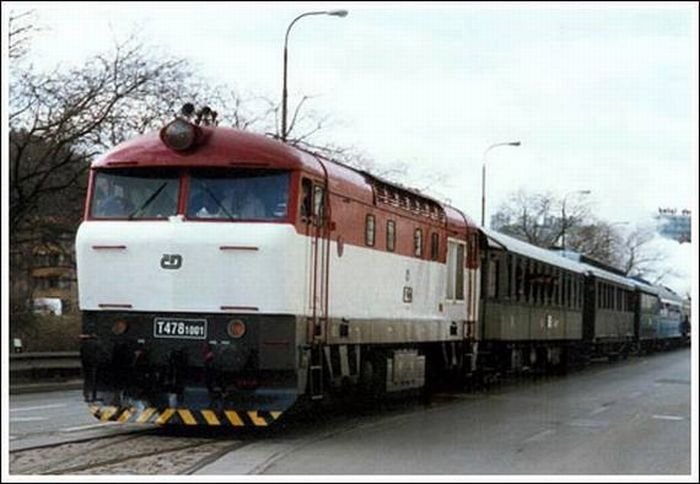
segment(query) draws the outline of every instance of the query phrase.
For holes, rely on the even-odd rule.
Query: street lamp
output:
[[[283,79],[282,110],[282,140],[286,142],[287,134],[287,75],[288,53],[288,40],[290,31],[293,25],[302,17],[314,15],[328,15],[340,17],[344,17],[348,15],[348,10],[333,10],[329,11],[316,11],[306,12],[296,17],[288,26],[285,37],[284,54]]]
[[[562,250],[565,250],[565,241],[566,219],[566,214],[565,210],[567,197],[572,194],[587,195],[592,192],[589,190],[578,190],[565,194],[562,204]]]
[[[506,142],[496,143],[490,146],[485,150],[483,155],[482,176],[482,202],[481,219],[481,223],[482,227],[485,227],[485,184],[486,162],[486,156],[489,151],[494,148],[500,146],[520,146],[521,142],[519,140],[514,142]]]

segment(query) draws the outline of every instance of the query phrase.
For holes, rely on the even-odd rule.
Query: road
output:
[[[10,451],[31,447],[85,439],[100,435],[114,434],[115,435],[148,427],[131,425],[127,427],[110,423],[100,422],[92,416],[83,400],[82,390],[72,390],[64,392],[60,391],[14,395],[10,395]]]
[[[484,392],[441,394],[429,406],[415,400],[406,404],[382,404],[381,408],[317,412],[270,430],[243,435],[206,436],[218,439],[214,444],[218,448],[240,442],[235,449],[195,469],[197,474],[217,475],[236,474],[309,475],[487,475],[500,474],[513,475],[554,474],[605,475],[690,474],[691,463],[690,440],[690,350],[684,349],[611,364],[601,363],[564,377],[526,378],[505,382]],[[144,426],[128,427],[98,423],[87,411],[79,391],[10,396],[10,450],[149,428]],[[180,438],[202,438],[201,434]]]
[[[568,376],[501,385],[485,394],[458,394],[432,406],[370,416],[353,428],[315,438],[302,437],[295,443],[283,439],[271,440],[253,448],[243,449],[246,459],[235,452],[202,469],[200,473],[222,474],[243,472],[286,475],[305,474],[392,474],[449,474],[462,475],[525,474],[689,474],[691,462],[690,443],[690,350],[685,349],[612,364],[602,364]]]

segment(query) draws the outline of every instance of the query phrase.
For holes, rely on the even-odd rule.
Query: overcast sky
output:
[[[137,29],[145,41],[198,66],[201,74],[214,82],[275,99],[281,97],[283,40],[288,23],[297,15],[308,10],[349,9],[348,17],[313,16],[300,20],[292,30],[289,47],[289,78],[290,105],[302,95],[314,95],[309,107],[336,120],[318,140],[355,145],[382,164],[402,161],[416,167],[415,173],[435,172],[448,175],[446,183],[432,190],[479,221],[483,151],[495,142],[520,140],[521,147],[499,147],[489,152],[487,166],[487,208],[491,214],[510,192],[522,187],[530,191],[553,191],[556,195],[587,189],[596,216],[611,222],[650,223],[659,206],[697,211],[698,185],[698,4],[497,4],[398,4],[316,3],[312,4],[166,3],[51,4],[22,4],[14,8],[34,8],[43,31],[35,35],[30,55],[37,66],[74,65]],[[687,262],[695,254],[686,243],[684,248],[670,249],[690,278]]]

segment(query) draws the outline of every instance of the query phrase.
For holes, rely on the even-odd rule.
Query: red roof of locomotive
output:
[[[411,189],[379,178],[351,167],[294,147],[274,139],[262,135],[227,127],[213,127],[201,127],[203,135],[201,141],[192,149],[184,151],[176,151],[166,146],[161,139],[158,131],[149,133],[121,143],[92,163],[92,168],[114,168],[132,166],[144,167],[187,166],[212,167],[247,167],[296,170],[300,170],[320,177],[324,175],[320,160],[325,162],[331,189],[340,192],[351,192],[356,198],[372,204],[374,195],[368,177],[438,204],[445,210],[448,226],[455,227],[464,227],[464,220],[457,210]],[[468,225],[475,227],[474,222],[467,218]]]

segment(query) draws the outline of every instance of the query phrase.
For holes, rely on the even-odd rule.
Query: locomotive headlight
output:
[[[237,339],[243,337],[246,332],[246,326],[244,322],[240,319],[231,320],[228,324],[227,329],[228,334],[233,338]]]
[[[186,150],[195,144],[198,132],[197,127],[182,119],[176,119],[160,130],[160,139],[171,149],[179,151]]]
[[[112,328],[112,332],[113,334],[118,336],[123,334],[127,331],[128,327],[128,323],[126,321],[122,320],[118,320],[113,324]]]

